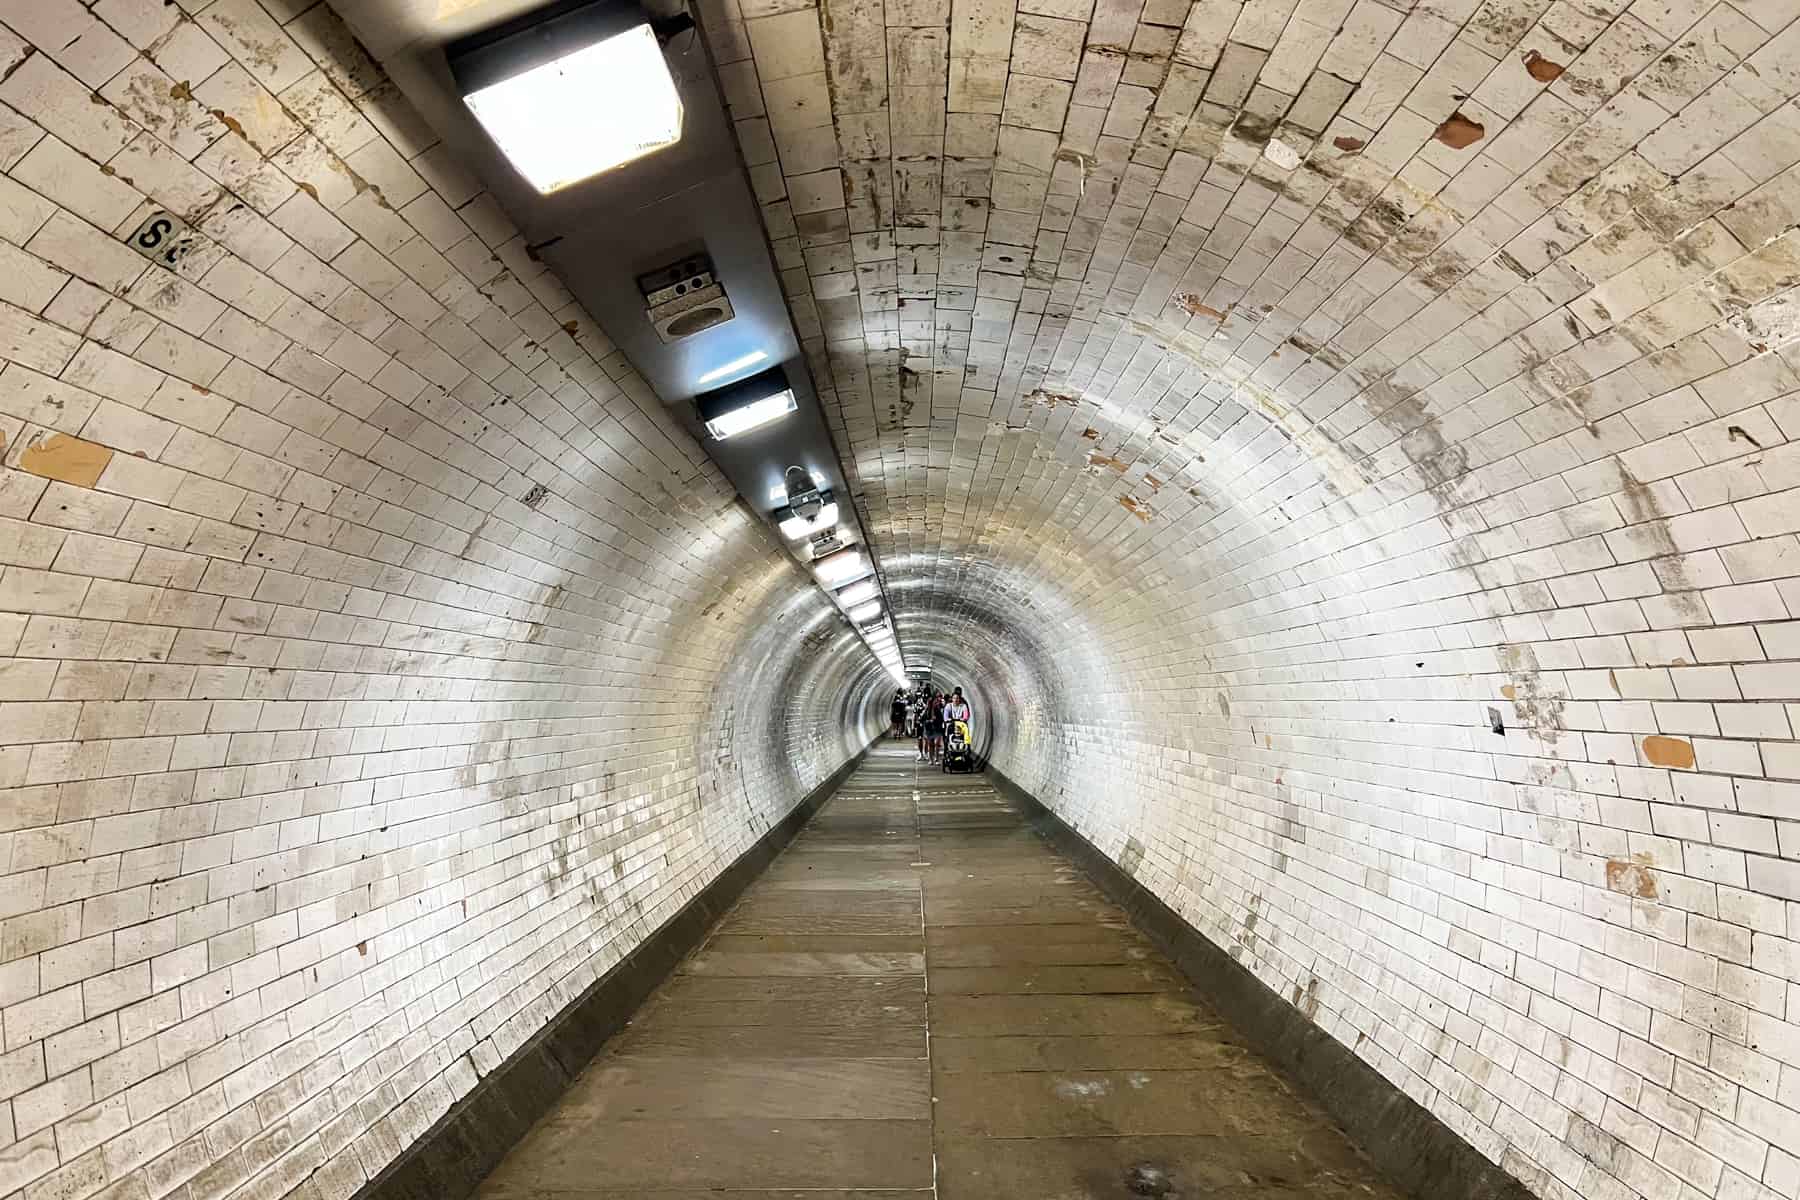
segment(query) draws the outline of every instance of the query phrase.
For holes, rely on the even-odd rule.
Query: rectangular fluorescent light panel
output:
[[[867,563],[860,551],[851,549],[836,552],[816,561],[813,565],[820,580],[829,585],[848,581],[868,571]]]
[[[697,385],[705,385],[734,374],[738,371],[767,359],[767,352],[760,350],[756,350],[704,373],[696,381]],[[785,496],[785,488],[781,492]]]
[[[882,610],[879,601],[871,601],[850,610],[849,615],[852,620],[859,623],[870,621],[879,616]]]
[[[797,514],[791,515],[779,521],[778,527],[784,536],[791,540],[798,540],[831,529],[837,524],[838,514],[838,507],[835,502],[828,502],[823,505],[819,513],[810,520]]]
[[[683,109],[661,47],[647,22],[465,95],[465,103],[517,171],[541,193],[550,193],[678,142],[682,136]]]
[[[778,365],[695,396],[695,402],[698,416],[712,437],[720,440],[739,435],[779,419],[797,410],[796,396],[782,369]]]
[[[877,596],[877,589],[874,581],[863,581],[847,587],[836,593],[836,599],[845,606],[857,606]]]
[[[751,430],[781,418],[798,408],[793,392],[789,389],[755,401],[706,420],[706,427],[714,438],[722,440]]]

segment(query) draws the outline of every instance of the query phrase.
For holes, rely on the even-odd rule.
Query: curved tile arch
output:
[[[709,0],[701,6],[812,364],[890,589],[904,643],[996,682],[1022,733],[997,736],[995,760],[1220,945],[1487,1155],[1546,1198],[1796,1194],[1800,1171],[1783,1143],[1800,1121],[1768,1046],[1800,1043],[1785,958],[1800,932],[1800,643],[1800,477],[1794,232],[1796,11],[1730,2],[1584,13],[1553,5],[1262,4],[971,0],[856,8]],[[1726,1080],[1707,1109],[1678,1080]]]

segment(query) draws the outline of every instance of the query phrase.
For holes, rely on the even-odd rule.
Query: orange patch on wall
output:
[[[1643,751],[1647,760],[1654,766],[1678,769],[1690,769],[1695,766],[1696,758],[1693,744],[1685,739],[1660,735],[1651,735],[1643,740]]]
[[[1561,64],[1545,58],[1535,49],[1527,52],[1523,59],[1524,66],[1534,80],[1546,83],[1554,81],[1564,73],[1565,67]]]
[[[1454,149],[1466,148],[1482,138],[1485,134],[1485,126],[1465,116],[1459,110],[1445,120],[1437,129],[1435,133],[1436,139]]]
[[[1199,296],[1191,293],[1185,293],[1178,296],[1177,300],[1180,307],[1192,315],[1210,317],[1222,322],[1228,314],[1204,304]]]
[[[41,438],[26,446],[20,457],[19,468],[28,472],[82,487],[93,487],[115,452],[106,447],[64,434],[56,433]]]
[[[1508,684],[1503,686],[1500,690],[1503,697],[1509,700],[1513,700],[1517,698],[1516,696],[1517,690],[1515,685]]]
[[[1609,890],[1637,898],[1655,899],[1658,895],[1654,874],[1648,866],[1629,860],[1608,860],[1605,866],[1606,883]]]

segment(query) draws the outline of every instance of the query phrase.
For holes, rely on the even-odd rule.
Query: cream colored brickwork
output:
[[[792,300],[883,562],[908,655],[983,689],[999,763],[1305,1013],[1544,1197],[1765,1200],[1800,1196],[1800,438],[1800,6],[1789,0],[1197,0],[893,0],[872,4],[705,0],[701,7]]]
[[[478,187],[463,175],[324,5],[146,0],[0,0],[0,958],[0,1198],[345,1197],[757,838],[862,741],[863,714],[848,708],[865,661],[809,582]],[[174,269],[148,262],[122,241],[155,209],[173,213],[201,236]]]

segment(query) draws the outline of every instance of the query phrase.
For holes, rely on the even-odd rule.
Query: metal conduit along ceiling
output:
[[[797,339],[752,190],[722,103],[705,42],[680,0],[545,4],[540,0],[331,0],[334,9],[447,147],[456,163],[483,181],[520,232],[530,252],[548,265],[695,438],[753,511],[774,525],[787,501],[789,469],[798,466],[836,505],[839,539],[864,555],[873,573],[865,577],[882,607],[877,619],[868,615],[871,588],[848,589],[815,578],[859,633],[877,630],[869,646],[897,645],[881,569],[862,525]],[[483,128],[463,97],[472,91],[469,66],[497,39],[515,31],[540,38],[545,20],[583,21],[595,14],[639,14],[664,34],[662,52],[683,110],[679,140],[610,170],[544,193],[523,177]],[[795,409],[780,419],[721,439],[709,435],[693,397],[777,367],[793,390]],[[678,303],[651,310],[647,295],[685,293],[686,270],[708,267],[728,298],[730,318],[688,335],[665,339]],[[810,571],[814,545],[791,525],[783,544]],[[595,111],[584,118],[599,124],[608,115]]]

